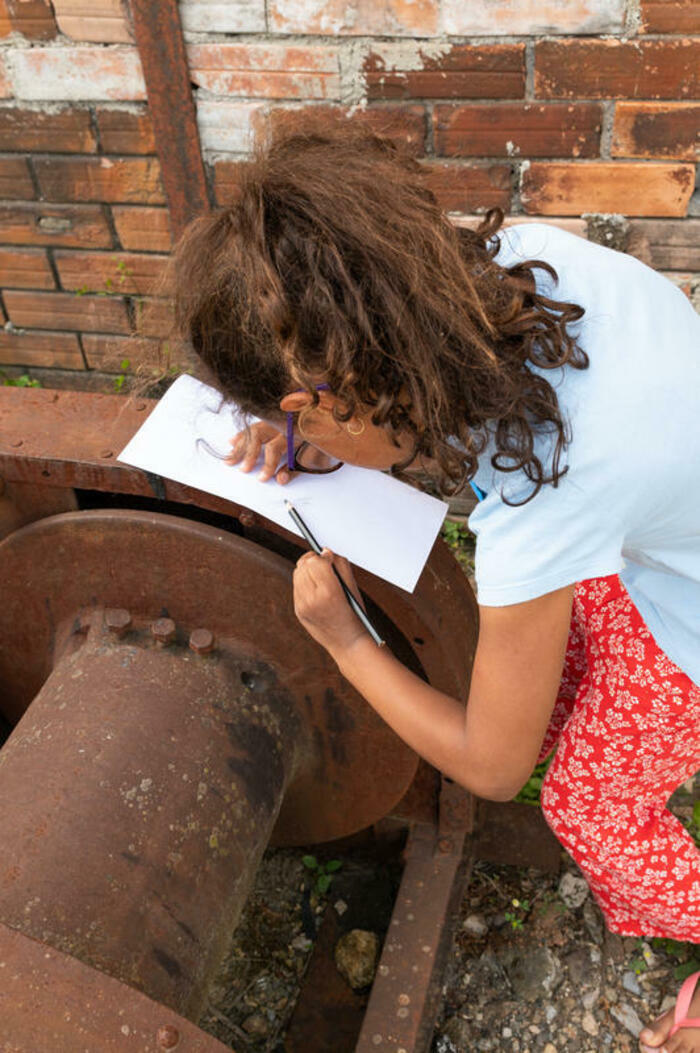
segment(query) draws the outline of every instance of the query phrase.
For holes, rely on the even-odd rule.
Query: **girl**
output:
[[[493,209],[475,233],[449,223],[426,184],[426,170],[391,143],[341,121],[320,123],[312,114],[295,127],[277,126],[242,169],[237,203],[191,223],[173,254],[176,327],[204,363],[222,393],[264,420],[234,438],[230,461],[249,472],[263,453],[262,479],[285,484],[296,470],[325,470],[345,461],[407,477],[419,469],[448,494],[470,481],[482,499],[469,520],[477,539],[476,571],[481,622],[467,709],[410,673],[387,650],[377,648],[351,611],[331,570],[334,561],[354,589],[350,566],[330,553],[302,555],[294,574],[295,610],[304,627],[335,660],[343,674],[406,742],[435,766],[479,796],[508,801],[526,781],[535,763],[556,748],[541,794],[546,819],[586,875],[611,931],[700,942],[700,852],[664,805],[674,789],[700,769],[700,440],[696,396],[700,382],[700,320],[682,293],[643,263],[542,223],[525,224],[497,234],[503,216]],[[687,990],[679,1006],[642,1033],[642,1049],[700,1053],[700,1012]],[[294,452],[281,468],[289,420]]]

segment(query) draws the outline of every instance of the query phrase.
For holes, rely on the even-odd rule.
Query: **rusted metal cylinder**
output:
[[[82,646],[66,650],[0,753],[0,889],[0,921],[129,984],[192,1020],[199,1016],[212,972],[219,962],[274,825],[304,737],[293,700],[270,673],[269,688],[251,692],[244,682],[251,658],[239,659],[232,653],[196,655],[186,647],[157,647],[147,625],[118,639],[108,631],[102,610],[93,610]]]

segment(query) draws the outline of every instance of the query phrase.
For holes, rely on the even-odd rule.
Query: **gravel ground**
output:
[[[641,1027],[673,1003],[682,977],[700,968],[700,946],[669,941],[622,938],[605,930],[602,916],[573,860],[562,849],[562,868],[556,877],[531,869],[476,863],[461,906],[460,926],[443,984],[443,998],[433,1048],[434,1053],[474,1053],[479,1050],[520,1053],[627,1053],[638,1049],[637,1037]],[[690,818],[695,794],[674,794],[673,810],[683,818]]]
[[[445,971],[432,1053],[602,1053],[635,1053],[641,1026],[672,1004],[683,977],[700,968],[700,946],[669,941],[622,938],[607,931],[582,875],[563,849],[560,874],[476,861],[462,900],[453,948]],[[212,989],[209,1008],[198,1024],[234,1049],[265,1053],[285,1053],[284,1035],[308,967],[315,935],[325,910],[342,917],[354,901],[366,902],[367,883],[381,881],[384,925],[361,918],[359,924],[383,936],[399,874],[387,878],[385,865],[339,853],[343,864],[326,896],[318,895],[302,860],[304,849],[267,851],[224,965]],[[689,823],[695,801],[700,800],[700,789],[679,791],[671,802],[674,813]],[[344,928],[359,923],[351,916]]]

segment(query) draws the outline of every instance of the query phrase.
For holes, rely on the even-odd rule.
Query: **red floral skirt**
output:
[[[575,589],[571,628],[560,693],[541,750],[540,760],[557,747],[542,788],[542,807],[549,825],[583,872],[611,930],[622,935],[660,937],[700,943],[700,852],[688,832],[665,806],[674,789],[700,770],[700,688],[668,658],[657,645],[617,575],[580,582]]]

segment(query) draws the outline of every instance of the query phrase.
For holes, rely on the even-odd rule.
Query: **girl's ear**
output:
[[[303,391],[291,393],[286,395],[280,400],[279,405],[280,409],[284,412],[298,412],[311,403],[312,399],[308,392]]]
[[[280,409],[284,412],[298,412],[312,403],[312,396],[306,391],[300,391],[285,395],[279,402]],[[326,409],[331,409],[337,401],[337,397],[326,391],[319,391],[319,402],[322,407]]]

